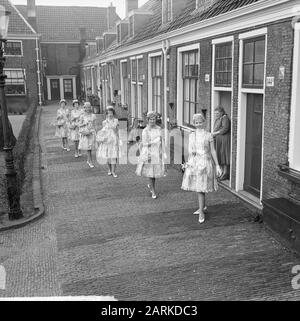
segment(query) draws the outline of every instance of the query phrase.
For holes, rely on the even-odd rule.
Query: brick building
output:
[[[7,41],[5,51],[6,61],[4,71],[7,76],[6,85],[6,93],[9,112],[25,112],[31,104],[37,104],[42,99],[42,85],[40,75],[40,55],[39,35],[36,31],[24,18],[16,7],[9,0],[0,0],[0,5],[4,6],[5,9],[11,12],[8,31]]]
[[[82,72],[85,76],[85,86],[92,88],[93,93],[97,94],[97,88],[102,88],[99,93],[104,105],[111,100],[120,101],[119,108],[122,112],[127,112],[129,119],[143,118],[146,111],[155,109],[162,114],[165,128],[176,126],[185,138],[193,129],[191,122],[193,114],[200,111],[206,114],[210,129],[214,123],[214,108],[220,105],[224,107],[232,122],[231,139],[231,165],[230,180],[223,183],[225,187],[256,208],[261,209],[263,200],[273,198],[283,197],[290,200],[293,204],[300,203],[300,127],[298,126],[300,119],[299,103],[300,69],[300,28],[296,18],[300,1],[291,0],[150,0],[139,9],[137,0],[126,0],[127,16],[114,27],[109,33],[99,34],[97,38],[97,52],[82,62]]]
[[[106,31],[119,20],[115,7],[111,6],[107,8],[98,7],[54,6],[37,6],[34,0],[28,0],[27,5],[20,5],[16,6],[29,23],[34,27],[41,36],[40,43],[42,58],[42,65],[43,95],[45,100],[76,99],[83,88],[81,88],[79,63],[85,56],[85,47],[88,43],[92,55],[93,50],[96,48],[96,36]]]

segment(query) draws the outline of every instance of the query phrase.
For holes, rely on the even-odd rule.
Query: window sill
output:
[[[282,164],[278,165],[279,168],[278,173],[280,176],[285,178],[293,182],[300,184],[300,172],[290,168],[286,165],[283,165]]]

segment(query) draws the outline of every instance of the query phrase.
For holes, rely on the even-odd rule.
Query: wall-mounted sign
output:
[[[266,80],[266,86],[269,87],[274,87],[275,82],[275,78],[273,77],[267,77]]]
[[[205,82],[210,82],[210,74],[205,74]]]
[[[283,66],[282,65],[279,69],[279,78],[280,80],[284,80],[285,76],[285,67]]]

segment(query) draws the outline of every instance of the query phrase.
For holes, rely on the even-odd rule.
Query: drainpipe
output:
[[[37,70],[38,86],[38,93],[39,101],[39,105],[42,106],[42,99],[41,82],[41,75],[40,66],[39,51],[39,47],[38,38],[36,38],[36,55],[37,59],[36,60],[37,66]]]
[[[162,45],[162,49],[164,57],[164,126],[165,136],[165,146],[167,146],[168,142],[168,107],[167,92],[168,94],[167,85],[167,59],[168,53],[170,46],[170,42],[167,38],[167,40],[164,40]]]

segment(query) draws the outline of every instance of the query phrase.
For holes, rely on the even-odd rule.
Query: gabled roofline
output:
[[[194,41],[199,38],[199,34],[192,34],[200,30],[203,30],[203,37],[209,37],[216,34],[215,26],[221,24],[226,23],[230,25],[226,27],[226,31],[223,27],[224,33],[230,32],[227,30],[237,27],[231,25],[231,21],[249,15],[266,10],[273,10],[272,14],[267,17],[264,16],[259,18],[255,17],[246,23],[242,24],[239,29],[243,29],[252,26],[272,22],[292,17],[296,14],[291,9],[295,6],[295,0],[263,0],[222,14],[205,20],[201,21],[164,33],[158,35],[152,38],[132,44],[125,45],[120,47],[115,50],[106,52],[100,57],[100,61],[104,62],[113,59],[117,59],[130,55],[132,51],[141,52],[149,51],[159,49],[161,49],[161,41],[174,38],[172,42],[172,47],[182,43],[182,37],[185,37],[186,42]],[[82,62],[81,65],[92,63],[93,59],[99,61],[99,57],[93,57],[90,59]],[[289,6],[286,5],[285,11],[278,7],[289,2]],[[212,29],[212,31],[206,31]]]
[[[20,12],[17,8],[11,1],[12,0],[8,0],[8,1],[13,8],[22,19],[29,28],[34,34],[38,34],[37,33],[34,29],[25,18]]]

